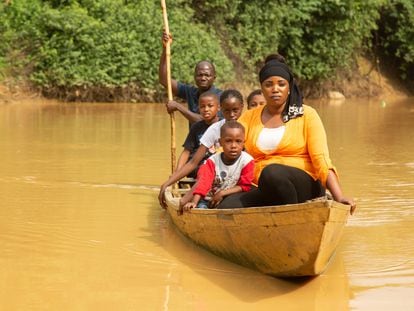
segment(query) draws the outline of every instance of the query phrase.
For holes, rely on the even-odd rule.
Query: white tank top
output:
[[[270,151],[275,150],[278,146],[284,134],[285,130],[285,126],[279,126],[281,127],[273,128],[263,128],[260,133],[257,142],[257,147],[263,151]]]

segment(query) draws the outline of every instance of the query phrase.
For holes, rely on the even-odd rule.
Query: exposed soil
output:
[[[403,84],[391,70],[380,69],[379,64],[371,62],[364,58],[359,58],[351,73],[338,72],[336,80],[331,80],[317,85],[308,83],[301,83],[301,87],[304,94],[305,98],[333,98],[337,97],[342,98],[369,98],[406,97],[414,95]],[[34,98],[45,97],[58,99],[63,101],[96,102],[157,102],[161,101],[160,95],[154,92],[143,91],[136,85],[131,85],[125,88],[103,88],[99,87],[87,88],[78,87],[80,88],[61,89],[57,88],[40,91],[33,88],[28,83],[16,82],[15,80],[7,78],[0,83],[0,102],[9,102],[19,100]],[[240,90],[246,97],[252,89],[258,87],[245,84],[230,84],[222,86],[223,88],[234,87]]]
[[[34,91],[32,88],[21,85],[20,86],[16,84],[10,85],[7,81],[4,81],[0,82],[0,103],[8,103],[13,101],[27,99],[36,97],[40,97],[39,93]]]

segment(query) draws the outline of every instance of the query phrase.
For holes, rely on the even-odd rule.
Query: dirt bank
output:
[[[10,83],[8,79],[4,81],[0,82],[0,103],[8,103],[14,101],[23,100],[33,98],[37,98],[42,97],[40,93],[29,86],[25,83],[15,83],[17,82]]]
[[[403,83],[398,77],[397,72],[387,69],[386,66],[379,63],[369,61],[365,58],[359,58],[353,71],[356,74],[346,74],[344,79],[340,80],[343,90],[344,95],[348,97],[405,97],[410,96],[409,89],[403,85]]]
[[[404,97],[413,96],[407,87],[405,87],[392,70],[386,70],[381,68],[380,64],[374,63],[364,58],[359,58],[352,69],[348,72],[338,72],[336,80],[330,80],[319,84],[311,83],[301,83],[301,87],[305,97],[314,99],[321,98],[371,98]],[[161,99],[157,96],[150,97],[141,95],[138,86],[132,86],[125,89],[118,89],[114,88],[109,90],[76,88],[73,89],[49,91],[42,94],[27,83],[17,82],[15,80],[6,78],[4,81],[0,82],[0,102],[7,102],[24,99],[46,97],[59,99],[65,101],[113,102],[149,102],[154,101],[158,103]],[[233,87],[239,89],[246,97],[252,89],[258,87],[253,85],[237,84],[222,85],[223,88]]]

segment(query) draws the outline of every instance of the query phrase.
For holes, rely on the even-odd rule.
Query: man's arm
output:
[[[167,75],[166,52],[166,45],[168,41],[172,42],[172,38],[168,33],[163,32],[162,40],[163,44],[159,67],[159,83],[163,85],[167,89]],[[198,114],[191,111],[187,107],[176,102],[169,102],[167,105],[167,112],[171,113],[177,110],[187,119],[188,119],[190,123],[194,123],[198,121],[202,120],[202,117]],[[178,84],[177,80],[171,78],[171,82],[172,92],[174,96],[178,96]]]
[[[159,67],[159,83],[165,87],[166,89],[167,87],[167,73],[166,54],[166,45],[169,40],[171,44],[172,42],[172,37],[168,34],[164,32],[163,33],[162,40],[163,44]],[[178,91],[177,81],[171,78],[171,82],[172,90],[173,95],[177,95]]]
[[[201,115],[193,112],[189,110],[186,106],[175,101],[169,101],[167,104],[167,109],[168,113],[171,113],[175,111],[179,111],[182,115],[192,123],[194,123],[203,120]]]

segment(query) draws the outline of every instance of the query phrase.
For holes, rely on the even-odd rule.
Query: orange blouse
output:
[[[261,119],[262,112],[265,105],[254,109],[245,111],[238,120],[245,128],[246,134],[245,150],[254,157],[255,163],[254,182],[256,185],[263,169],[268,165],[273,163],[287,165],[301,169],[313,177],[314,180],[319,179],[325,187],[329,169],[332,169],[336,174],[336,170],[331,161],[328,150],[326,134],[321,120],[315,109],[307,105],[303,105],[304,113],[302,117],[295,118],[284,124],[286,126],[284,134],[279,144],[275,150],[269,152],[260,150],[257,146],[256,143],[263,126]]]

